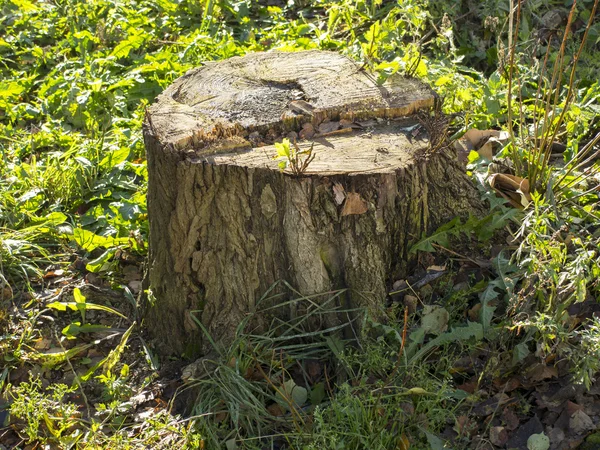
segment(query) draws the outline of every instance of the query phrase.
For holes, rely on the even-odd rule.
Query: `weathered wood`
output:
[[[427,137],[413,134],[415,119],[399,119],[431,105],[434,97],[430,89],[416,80],[393,76],[381,87],[352,61],[334,53],[313,51],[296,53],[261,53],[210,64],[191,71],[171,85],[148,111],[144,127],[149,172],[150,264],[149,278],[156,303],[147,318],[165,353],[195,353],[208,347],[191,315],[195,315],[217,341],[229,342],[237,325],[254,307],[261,295],[277,280],[285,279],[305,295],[348,287],[350,306],[363,306],[379,317],[389,283],[407,271],[409,244],[456,215],[480,210],[479,197],[448,150],[427,155]],[[313,147],[314,159],[300,177],[278,170],[273,144],[291,132],[298,133],[303,127],[323,132],[298,143],[301,148]]]

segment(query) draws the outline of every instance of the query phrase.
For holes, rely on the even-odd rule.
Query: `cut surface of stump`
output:
[[[347,288],[343,308],[366,308],[375,318],[381,318],[387,287],[408,269],[410,245],[453,217],[481,211],[478,195],[449,149],[428,153],[428,137],[413,114],[434,104],[434,93],[417,80],[392,75],[383,86],[351,60],[333,52],[311,51],[292,53],[274,52],[253,54],[214,63],[192,70],[174,82],[148,111],[144,125],[149,174],[148,205],[150,225],[149,281],[155,300],[147,319],[163,353],[194,354],[210,349],[198,321],[215,341],[226,344],[233,339],[237,325],[256,308],[257,301],[278,281],[285,280],[303,296]],[[302,174],[293,174],[291,165],[281,172],[276,147],[287,137],[311,160]],[[252,324],[258,333],[267,326],[268,319],[256,318]]]

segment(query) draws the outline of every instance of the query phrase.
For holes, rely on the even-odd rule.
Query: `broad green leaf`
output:
[[[116,238],[98,235],[90,231],[79,228],[75,228],[72,236],[76,243],[83,249],[90,252],[100,247],[107,248],[114,247],[126,244],[129,242],[129,238]]]
[[[128,57],[131,51],[138,49],[145,41],[145,36],[139,34],[135,34],[130,36],[115,47],[111,53],[110,56],[117,58],[124,58]]]
[[[278,391],[277,396],[284,407],[289,407],[289,401],[296,407],[302,407],[306,402],[308,398],[308,391],[303,387],[299,386],[291,379],[284,382],[280,389],[282,393],[287,398],[282,398],[281,394]]]
[[[79,322],[74,322],[63,328],[62,333],[63,335],[72,337],[76,336],[81,333],[89,333],[96,332],[109,331],[113,330],[111,327],[103,325],[97,324],[85,324],[83,325]]]
[[[97,258],[89,262],[86,266],[87,270],[93,273],[98,273],[107,270],[111,267],[110,262],[116,251],[116,248],[110,248],[104,252]]]

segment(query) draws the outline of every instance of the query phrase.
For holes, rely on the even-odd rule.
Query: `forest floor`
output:
[[[600,319],[599,284],[600,222],[597,161],[600,62],[597,42],[600,26],[593,21],[598,1],[582,2],[571,10],[558,0],[509,12],[506,2],[400,0],[396,2],[329,0],[284,2],[131,0],[53,1],[6,0],[0,4],[0,448],[66,448],[443,449],[600,449]],[[259,337],[241,330],[236,342],[199,367],[185,358],[159,359],[143,329],[148,293],[143,286],[147,250],[146,171],[141,125],[145,108],[174,79],[202,62],[273,49],[289,51],[315,48],[339,51],[357,60],[382,80],[396,72],[425,80],[445,99],[444,112],[452,116],[451,139],[458,142],[467,170],[490,210],[486,217],[455,220],[412,244],[420,260],[407,279],[393,280],[385,306],[390,320],[380,324],[364,316],[365,330],[359,339],[345,340],[330,332],[305,332],[298,323],[281,324]],[[311,314],[335,314],[334,310],[317,309]],[[298,304],[311,301],[297,295]]]

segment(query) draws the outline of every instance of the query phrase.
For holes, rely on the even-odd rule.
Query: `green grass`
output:
[[[600,24],[590,20],[594,1],[580,1],[572,12],[570,33],[564,34],[566,20],[554,30],[543,25],[544,12],[564,8],[563,1],[526,2],[521,12],[510,15],[509,1],[457,2],[453,1],[297,0],[279,8],[252,1],[76,0],[38,1],[0,0],[0,283],[10,284],[15,297],[2,300],[0,354],[6,366],[0,374],[0,386],[13,400],[11,410],[24,440],[83,448],[199,447],[260,448],[267,443],[295,448],[409,448],[428,448],[439,444],[438,435],[479,399],[457,389],[456,362],[481,348],[497,349],[511,371],[533,353],[541,361],[567,359],[575,382],[590,386],[598,374],[598,320],[576,323],[568,308],[598,299],[600,233],[597,186],[600,179],[595,162],[600,90],[597,80]],[[414,252],[445,254],[443,248],[460,250],[465,239],[487,255],[498,231],[512,236],[511,245],[496,257],[484,280],[469,280],[467,288],[454,293],[450,282],[440,290],[440,304],[449,311],[449,330],[437,336],[424,336],[420,311],[405,318],[401,310],[389,325],[371,323],[358,341],[342,342],[331,331],[299,334],[304,324],[277,323],[263,336],[248,335],[242,328],[232,348],[214,350],[210,376],[195,376],[186,391],[198,396],[191,419],[182,418],[166,409],[148,419],[147,428],[134,424],[126,402],[131,393],[147,388],[156,378],[157,362],[136,324],[143,307],[120,276],[124,262],[142,261],[147,252],[146,167],[141,129],[145,109],[166,86],[189,69],[208,61],[272,49],[291,51],[315,48],[342,52],[375,72],[380,81],[397,72],[426,80],[444,97],[444,112],[455,113],[452,128],[458,136],[469,128],[509,130],[511,139],[494,161],[532,179],[532,203],[522,212],[507,207],[488,187],[489,163],[471,153],[469,171],[491,208],[487,218],[449,224],[416,245]],[[130,300],[116,310],[129,312],[130,322],[114,323],[116,340],[60,332],[73,324],[96,326],[81,310],[50,313],[45,304],[49,289],[56,289],[44,276],[48,271],[65,270],[70,293],[82,276],[75,268],[78,261]],[[107,361],[95,367],[86,355],[65,349],[52,359],[34,347],[46,333],[47,316],[56,321],[55,332],[69,349],[111,348]],[[12,370],[43,365],[45,369],[78,372],[72,387],[56,384],[48,390],[38,378],[7,388]],[[89,394],[96,388],[101,390],[95,414],[82,413],[81,404],[68,396]],[[142,363],[140,380],[133,380],[127,351]],[[488,380],[501,364],[490,360],[477,376]],[[554,140],[566,145],[563,155],[552,159],[548,150]],[[470,448],[464,435],[454,443],[460,448]],[[318,308],[311,315],[332,313]],[[320,373],[314,380],[308,367]]]

